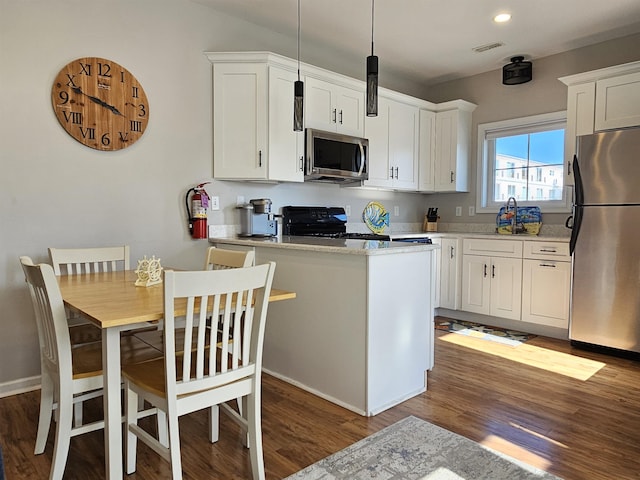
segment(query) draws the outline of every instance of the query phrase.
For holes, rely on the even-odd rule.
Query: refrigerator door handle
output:
[[[583,205],[575,205],[574,208],[573,223],[571,229],[571,235],[569,244],[570,254],[571,256],[575,249],[576,244],[579,233],[580,227],[582,222],[583,212]]]
[[[573,254],[579,233],[580,227],[582,220],[583,213],[584,191],[577,155],[574,155],[573,162],[573,169],[575,184],[575,200],[571,225],[571,236],[569,246],[571,256]],[[569,222],[567,218],[567,227]]]
[[[583,206],[584,202],[584,189],[580,171],[577,155],[574,155],[573,164],[575,191],[575,204]]]

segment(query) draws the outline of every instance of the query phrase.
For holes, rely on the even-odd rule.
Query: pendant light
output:
[[[294,110],[293,127],[294,131],[303,131],[303,115],[304,85],[300,78],[300,0],[298,0],[298,20],[297,43],[298,80],[294,82]]]
[[[524,56],[516,56],[511,58],[511,62],[503,67],[503,79],[502,83],[505,85],[516,85],[528,82],[532,80],[532,62],[528,61],[524,61]]]
[[[371,55],[367,57],[366,103],[366,112],[367,116],[377,116],[378,112],[378,57],[374,55],[374,0],[372,0],[372,9],[371,20],[372,24],[371,31]]]

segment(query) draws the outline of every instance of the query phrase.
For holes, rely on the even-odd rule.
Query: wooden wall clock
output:
[[[51,96],[55,115],[62,126],[71,136],[84,145],[98,150],[111,151],[123,149],[133,144],[143,135],[149,121],[149,105],[145,92],[136,78],[125,68],[113,61],[96,57],[87,57],[74,60],[61,69],[53,83]]]

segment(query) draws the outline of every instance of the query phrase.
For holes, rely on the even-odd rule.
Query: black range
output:
[[[432,243],[428,237],[421,234],[399,235],[389,235],[370,233],[346,232],[347,215],[343,207],[292,206],[284,206],[282,210],[282,231],[285,236],[311,236],[346,239],[389,241],[401,241],[417,243]]]

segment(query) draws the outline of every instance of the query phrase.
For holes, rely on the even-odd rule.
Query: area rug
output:
[[[389,480],[559,480],[559,478],[492,450],[466,438],[415,417],[410,416],[290,476],[285,480],[361,480],[366,479]]]
[[[465,335],[484,340],[492,341],[512,346],[517,346],[535,337],[536,335],[526,333],[513,330],[496,327],[491,327],[472,322],[447,319],[440,319],[436,318],[435,324],[435,328],[441,330],[445,330],[453,333]]]

